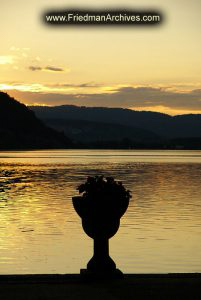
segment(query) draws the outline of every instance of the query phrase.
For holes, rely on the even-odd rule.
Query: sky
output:
[[[0,9],[1,42],[0,53],[0,90],[4,91],[26,105],[53,105],[71,104],[89,106],[121,107],[139,110],[146,110],[157,111],[170,114],[201,113],[201,20],[200,16],[201,6],[201,0],[120,0],[80,0],[76,1],[50,0],[1,0]],[[135,27],[85,27],[49,26],[42,21],[42,14],[49,10],[67,9],[72,7],[98,9],[106,8],[121,9],[155,10],[164,14],[164,21],[157,26]]]

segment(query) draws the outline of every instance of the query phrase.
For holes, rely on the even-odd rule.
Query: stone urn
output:
[[[129,200],[131,196],[130,192],[125,189],[121,182],[117,182],[111,177],[104,178],[103,176],[98,176],[94,177],[88,177],[87,181],[76,189],[78,189],[81,196],[76,196],[72,198],[73,204],[75,210],[82,220],[82,225],[86,234],[94,240],[94,254],[87,265],[87,269],[81,269],[81,274],[89,275],[96,276],[94,275],[101,276],[121,277],[124,275],[120,270],[116,269],[116,264],[109,255],[109,239],[117,232],[120,225],[120,219],[126,211],[129,204]]]

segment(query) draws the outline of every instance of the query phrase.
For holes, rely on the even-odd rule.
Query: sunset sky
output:
[[[1,44],[0,51],[0,90],[7,92],[18,100],[26,104],[50,105],[73,104],[77,105],[119,107],[165,112],[170,114],[201,113],[201,12],[201,0],[124,0],[89,0],[68,1],[58,0],[1,0],[0,7]],[[54,9],[66,9],[72,7],[98,9],[106,8],[111,9],[124,8],[154,10],[162,12],[165,18],[163,23],[157,26],[135,27],[99,27],[55,27],[46,25],[42,21],[42,14],[46,11]]]

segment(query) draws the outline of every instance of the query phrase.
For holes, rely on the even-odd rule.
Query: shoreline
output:
[[[0,296],[2,300],[18,299],[21,300],[28,299],[32,300],[41,299],[46,300],[53,299],[57,300],[64,299],[75,300],[80,299],[105,300],[109,299],[113,300],[118,299],[126,300],[135,299],[178,299],[201,299],[201,273],[168,273],[166,274],[124,274],[124,279],[87,279],[80,276],[80,274],[36,274],[14,275],[0,275]]]

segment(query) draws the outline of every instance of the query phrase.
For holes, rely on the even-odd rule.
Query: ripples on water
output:
[[[128,273],[173,272],[201,272],[201,243],[200,239],[201,229],[201,203],[200,199],[201,189],[200,181],[201,175],[201,152],[194,151],[90,151],[76,150],[78,151],[41,151],[0,153],[0,228],[0,274],[17,273],[78,273],[80,268],[84,267],[92,254],[92,240],[84,234],[79,218],[73,210],[71,198],[76,194],[76,186],[85,180],[87,176],[101,174],[108,176],[113,176],[124,183],[127,188],[131,190],[133,195],[128,211],[121,220],[121,226],[115,237],[110,240],[110,253],[119,268]]]

